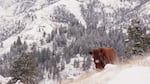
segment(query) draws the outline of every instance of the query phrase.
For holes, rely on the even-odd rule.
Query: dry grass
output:
[[[134,56],[130,59],[128,60],[126,64],[134,65],[141,66],[150,66],[150,56],[149,58],[150,54],[150,53],[145,53],[142,55],[138,55]]]

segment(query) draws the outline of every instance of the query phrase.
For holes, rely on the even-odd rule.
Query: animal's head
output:
[[[101,69],[104,68],[105,64],[104,66],[103,59],[103,48],[95,48],[97,49],[92,49],[94,50],[89,51],[89,54],[93,57],[95,65],[95,66],[97,69]]]
[[[90,55],[95,56],[101,56],[103,53],[103,48],[97,48],[95,49],[94,49],[90,51],[89,52]]]
[[[94,60],[95,63],[99,63],[99,61],[103,59],[101,59],[103,54],[103,49],[101,48],[97,48],[95,49],[94,49],[90,51],[89,52],[90,55],[93,56]]]

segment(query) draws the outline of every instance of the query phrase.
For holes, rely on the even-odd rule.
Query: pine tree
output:
[[[17,44],[18,46],[22,45],[21,39],[19,35],[17,39]]]
[[[74,68],[79,68],[79,64],[80,64],[79,60],[74,60]]]
[[[44,38],[46,36],[46,32],[44,30],[43,35]]]
[[[10,71],[10,75],[13,77],[15,78],[12,80],[20,80],[25,84],[36,84],[36,77],[39,73],[37,67],[36,60],[34,55],[30,53],[26,54],[24,54],[17,59],[12,65],[12,67]]]
[[[3,42],[0,43],[0,48],[3,48]]]
[[[89,69],[91,66],[91,58],[89,57],[84,57],[83,65],[82,66],[84,71]]]
[[[28,49],[28,45],[27,45],[26,41],[24,41],[23,48],[23,50],[27,50]]]
[[[136,20],[132,20],[131,23],[131,24],[128,28],[128,36],[130,43],[130,44],[132,47],[132,54],[139,54],[145,51],[145,46],[146,48],[145,44],[144,39],[143,39],[145,35],[146,37],[146,29],[145,28],[141,26],[140,21]]]

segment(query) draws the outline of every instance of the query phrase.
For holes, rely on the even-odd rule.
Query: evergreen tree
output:
[[[20,80],[25,84],[36,84],[36,77],[39,73],[37,67],[36,60],[34,55],[30,53],[26,54],[24,54],[17,59],[12,65],[12,67],[10,71],[10,75],[13,77],[15,78],[12,80]]]
[[[89,69],[91,65],[91,58],[89,57],[84,57],[83,66],[82,64],[83,68],[84,71]]]
[[[62,6],[56,6],[54,9],[53,16],[50,17],[52,17],[51,20],[55,22],[60,22],[65,23],[74,24],[78,22],[78,21],[73,14],[69,11],[68,11],[64,5],[60,5]]]
[[[44,30],[43,35],[44,38],[46,36],[46,32]]]
[[[142,37],[144,44],[143,42],[144,46],[144,50],[146,51],[149,51],[150,49],[150,34],[148,34],[143,37]]]
[[[130,43],[130,44],[132,47],[132,54],[139,54],[145,51],[146,45],[145,47],[145,42],[143,38],[145,37],[146,33],[146,28],[142,26],[141,25],[140,21],[136,20],[133,20],[132,19],[131,24],[128,29],[128,36]]]
[[[28,45],[27,45],[26,41],[24,41],[23,48],[23,50],[27,50],[28,49]]]
[[[79,68],[79,64],[80,64],[79,60],[74,60],[74,66],[73,64],[74,68]]]
[[[0,48],[3,48],[3,42],[0,43]]]
[[[22,45],[21,39],[19,35],[17,39],[17,44],[18,46]]]

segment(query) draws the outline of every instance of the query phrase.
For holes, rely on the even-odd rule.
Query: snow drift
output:
[[[8,82],[14,77],[4,77],[0,75],[0,84],[8,84]],[[23,84],[19,79],[15,84]]]
[[[91,72],[87,72],[77,79],[69,82],[67,83],[66,82],[62,84],[149,84],[150,84],[150,68],[148,64],[150,63],[150,59],[149,59],[150,57],[149,57],[145,59],[141,59],[131,60],[133,61],[127,64],[119,65],[106,64],[105,69],[101,71],[96,71],[96,70]]]
[[[10,77],[6,77],[6,78],[0,75],[0,84],[7,84],[9,80],[13,79]]]
[[[150,67],[144,67],[140,66],[142,67],[139,66],[138,67],[134,67],[123,70],[113,79],[108,82],[108,84],[150,84],[150,73],[149,75],[150,71]]]
[[[82,77],[80,81],[78,78],[78,80],[71,83],[67,83],[70,84],[150,84],[150,67],[139,66],[129,67],[125,69],[120,68],[116,66],[117,67],[110,67],[110,66],[104,70],[100,72],[97,72],[90,76],[85,78],[86,79],[82,79]]]

